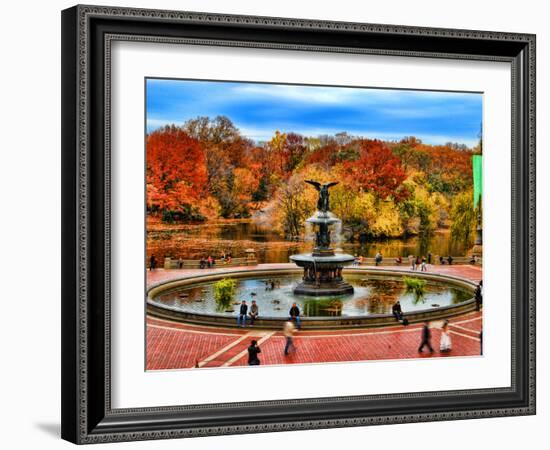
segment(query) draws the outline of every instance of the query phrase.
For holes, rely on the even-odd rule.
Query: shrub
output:
[[[426,281],[421,279],[416,278],[404,277],[404,281],[407,292],[412,292],[415,297],[415,301],[417,302],[422,299],[425,293],[426,287]]]
[[[218,310],[222,311],[226,309],[230,306],[233,301],[235,295],[236,289],[236,281],[228,278],[224,278],[214,284],[214,296]]]

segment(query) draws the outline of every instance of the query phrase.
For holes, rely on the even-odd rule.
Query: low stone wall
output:
[[[233,278],[245,278],[270,275],[275,276],[301,273],[301,270],[293,268],[283,268],[279,269],[262,269],[209,274],[205,275],[200,274],[172,281],[159,283],[149,288],[148,292],[147,309],[148,314],[155,317],[200,325],[222,327],[236,327],[236,316],[229,316],[215,313],[203,314],[186,312],[174,307],[157,303],[151,300],[162,292],[200,282],[212,282],[229,276]],[[474,283],[464,279],[447,275],[416,272],[414,276],[431,281],[438,282],[468,290],[473,293],[471,299],[456,305],[427,309],[403,314],[410,323],[444,319],[476,310],[476,304],[473,294],[475,287]],[[302,329],[351,329],[356,328],[394,326],[399,324],[391,314],[374,314],[365,316],[309,317],[302,317]],[[410,276],[410,273],[388,269],[380,270],[374,270],[354,268],[347,268],[344,273],[365,275],[372,279],[382,279],[388,277],[401,277]],[[284,322],[288,319],[279,317],[260,317],[255,320],[254,328],[269,329],[282,329]]]
[[[167,270],[172,269],[196,269],[200,268],[200,260],[193,260],[181,259],[166,257],[164,261],[163,267]],[[231,261],[225,261],[220,259],[215,261],[214,268],[234,267],[239,266],[250,266],[258,264],[256,259],[243,257],[241,258],[232,258]]]

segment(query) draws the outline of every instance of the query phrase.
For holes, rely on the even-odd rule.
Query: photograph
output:
[[[525,434],[502,433],[511,421],[530,431],[542,422],[526,417],[537,414],[536,293],[536,154],[537,33],[545,31],[541,14],[521,17],[521,9],[513,8],[495,18],[491,8],[476,4],[477,15],[466,4],[444,15],[435,3],[426,10],[402,1],[403,8],[351,5],[346,15],[332,5],[293,3],[282,15],[254,3],[254,10],[238,10],[220,1],[208,9],[172,3],[156,9],[140,6],[64,5],[56,35],[60,51],[61,83],[47,77],[43,92],[61,94],[60,111],[60,129],[60,172],[61,220],[42,220],[44,226],[61,225],[61,278],[47,275],[60,286],[61,308],[33,302],[57,316],[57,322],[37,314],[37,320],[55,332],[61,352],[51,373],[61,394],[61,438],[75,444],[126,442],[208,437],[221,442],[231,434],[236,446],[247,440],[276,448],[326,443],[319,433],[339,433],[329,448],[346,440],[387,444],[387,425],[410,429],[409,446],[425,448],[427,440],[461,446],[488,444],[487,435],[518,448]],[[16,290],[29,283],[35,231],[26,233],[29,251],[22,251],[17,238],[6,259],[22,255]],[[44,367],[45,341],[42,350],[22,353],[35,367]],[[10,195],[24,207],[52,209],[50,199],[28,203]],[[449,442],[456,421],[471,431]],[[43,189],[19,181],[11,184],[40,196]],[[29,156],[14,143],[7,153]],[[21,90],[7,89],[19,103]],[[36,169],[53,180],[53,170]],[[36,219],[20,223],[36,228]]]
[[[145,77],[144,82],[144,208],[146,212],[145,253],[145,371],[301,364],[318,364],[415,359],[417,364],[433,358],[483,358],[483,92],[423,90],[369,86],[345,86]]]

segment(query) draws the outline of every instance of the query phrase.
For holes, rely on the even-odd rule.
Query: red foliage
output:
[[[332,166],[336,163],[339,147],[336,142],[331,142],[313,151],[308,157],[306,162],[309,164],[317,164],[322,166],[327,169]]]
[[[380,198],[385,199],[389,197],[399,200],[405,198],[408,194],[407,189],[401,189],[403,182],[406,178],[405,170],[401,167],[401,162],[383,142],[376,140],[363,140],[360,144],[360,152],[359,159],[352,161],[347,161],[342,164],[342,168],[345,175],[351,185],[363,190],[376,193]]]
[[[151,133],[147,139],[147,203],[150,208],[177,210],[186,205],[191,205],[205,194],[207,183],[207,172],[205,154],[198,140],[192,138],[179,128],[172,126]]]

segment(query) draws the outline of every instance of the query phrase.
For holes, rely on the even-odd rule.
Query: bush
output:
[[[423,298],[426,288],[426,281],[421,279],[415,278],[404,277],[404,282],[406,287],[406,291],[414,293],[416,302]]]
[[[214,296],[216,303],[218,311],[222,311],[228,308],[232,303],[235,296],[236,288],[236,281],[232,279],[224,278],[214,284]]]

